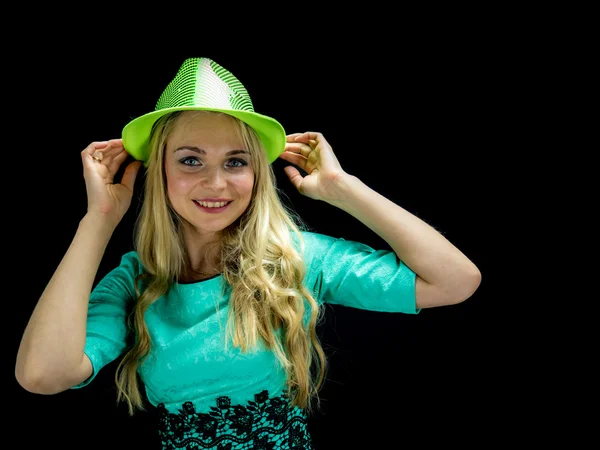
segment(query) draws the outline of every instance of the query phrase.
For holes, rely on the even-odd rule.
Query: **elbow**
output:
[[[458,304],[463,302],[473,296],[479,287],[482,279],[481,272],[474,265],[471,271],[462,278],[460,285],[456,290],[454,294],[449,297],[449,305]]]
[[[472,296],[478,288],[481,282],[481,273],[475,268],[453,276],[452,279],[444,283],[435,284],[429,283],[419,277],[417,278],[416,293],[417,303],[417,308],[427,308],[456,305],[463,302]]]
[[[30,376],[22,375],[16,372],[16,379],[18,383],[22,388],[31,393],[36,394],[49,395],[53,394],[49,390],[39,378],[35,378]]]
[[[64,391],[69,388],[64,386],[64,383],[61,383],[59,378],[50,376],[38,372],[33,370],[26,370],[17,366],[15,370],[15,378],[20,386],[27,391],[34,394],[47,395],[54,395]]]

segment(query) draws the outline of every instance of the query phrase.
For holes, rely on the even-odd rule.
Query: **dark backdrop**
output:
[[[500,105],[506,93],[498,82],[502,69],[493,58],[501,53],[490,40],[483,42],[456,31],[452,33],[426,34],[383,42],[385,52],[367,42],[346,51],[333,40],[328,47],[261,51],[244,49],[222,51],[200,44],[180,51],[155,49],[156,53],[134,51],[133,44],[111,48],[78,46],[77,36],[43,40],[13,56],[7,92],[17,109],[10,116],[12,130],[6,130],[8,180],[7,210],[13,227],[9,232],[9,282],[18,286],[12,295],[7,369],[11,417],[10,431],[27,440],[71,450],[86,444],[122,448],[143,443],[140,448],[157,448],[152,412],[128,419],[124,407],[115,405],[114,363],[103,370],[89,387],[52,396],[37,396],[24,391],[14,380],[14,360],[21,335],[35,304],[67,248],[86,209],[86,195],[79,152],[92,141],[119,138],[122,127],[132,118],[149,111],[186,56],[209,56],[231,71],[246,85],[257,111],[278,118],[288,132],[312,130],[324,133],[346,171],[435,227],[478,265],[484,277],[477,293],[461,305],[425,310],[416,316],[378,313],[328,305],[320,333],[332,366],[322,395],[322,410],[309,420],[317,448],[352,448],[353,443],[379,449],[401,437],[418,435],[421,445],[431,440],[446,443],[478,442],[472,430],[490,427],[502,389],[496,380],[502,369],[494,331],[504,308],[494,289],[491,267],[494,251],[492,178],[501,145]],[[284,175],[280,161],[274,163],[279,183],[291,203],[315,231],[361,241],[378,248],[388,248],[386,243],[356,220],[334,207],[299,196]],[[136,199],[111,240],[98,275],[102,275],[119,263],[121,255],[132,248],[132,226],[139,203]]]

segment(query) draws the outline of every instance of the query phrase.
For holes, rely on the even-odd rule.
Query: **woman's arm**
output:
[[[88,214],[82,219],[72,242],[37,303],[24,332],[17,355],[15,374],[20,385],[30,392],[44,394],[53,394],[67,389],[87,379],[92,373],[91,363],[84,355],[84,348],[86,337],[86,320],[91,289],[100,263],[115,227],[100,217]]]
[[[38,301],[24,332],[17,355],[15,375],[19,384],[29,391],[44,394],[53,394],[67,389],[82,382],[92,374],[92,364],[84,354],[88,305],[94,280],[100,263],[112,234],[131,204],[134,182],[141,163],[137,161],[127,164],[120,183],[114,183],[114,176],[128,155],[119,139],[101,142],[93,142],[81,152],[88,200],[88,211],[80,223],[70,246]]]
[[[458,249],[437,231],[425,222],[367,186],[357,178],[346,174],[336,180],[335,188],[338,192],[338,199],[330,203],[347,212],[367,226],[388,243],[400,259],[417,274],[416,301],[418,308],[424,308],[454,304],[464,301],[472,295],[480,284],[481,275],[477,267]]]
[[[280,157],[285,160],[299,166],[309,174],[304,178],[295,167],[289,166],[284,169],[291,181],[302,194],[314,199],[322,200],[347,212],[367,226],[388,243],[400,259],[417,274],[416,301],[418,309],[455,304],[463,301],[471,296],[479,286],[481,279],[480,271],[464,254],[431,226],[367,186],[356,177],[348,174],[342,169],[330,146],[320,133],[307,132],[289,135],[286,150]]]

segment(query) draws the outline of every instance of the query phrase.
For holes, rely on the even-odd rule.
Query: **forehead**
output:
[[[191,144],[202,142],[232,142],[238,144],[241,142],[241,135],[238,124],[233,117],[223,114],[218,114],[201,111],[185,111],[177,117],[170,135],[168,141]]]

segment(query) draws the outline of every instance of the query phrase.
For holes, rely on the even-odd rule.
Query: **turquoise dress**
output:
[[[148,400],[159,412],[159,435],[165,449],[311,449],[311,442],[305,410],[290,405],[286,396],[286,376],[274,353],[262,345],[246,354],[229,342],[225,349],[225,325],[229,309],[229,295],[224,295],[222,274],[210,279],[192,283],[175,283],[169,291],[150,306],[145,316],[152,343],[151,354],[139,369]],[[307,271],[304,283],[321,306],[326,303],[373,311],[416,314],[415,289],[416,275],[391,251],[373,249],[365,244],[303,230]],[[80,388],[90,383],[102,368],[119,357],[126,348],[126,315],[135,297],[134,278],[144,270],[135,252],[123,255],[120,265],[107,274],[97,285],[91,294],[88,312],[85,351],[93,366],[93,375],[74,389]]]

